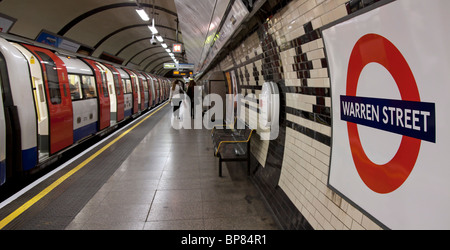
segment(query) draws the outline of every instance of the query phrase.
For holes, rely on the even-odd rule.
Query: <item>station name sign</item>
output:
[[[178,64],[172,63],[164,63],[164,69],[194,69],[194,64],[182,63]]]
[[[434,103],[417,102],[407,101],[372,98],[349,96],[341,96],[341,120],[350,122],[378,129],[427,141],[434,143],[436,142],[436,128],[435,123],[436,119]]]

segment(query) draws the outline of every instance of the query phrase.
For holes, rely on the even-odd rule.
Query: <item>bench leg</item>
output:
[[[222,160],[223,159],[219,158],[219,177],[222,177]]]
[[[250,140],[247,144],[247,173],[249,177],[250,175],[250,161],[251,157],[250,152]]]

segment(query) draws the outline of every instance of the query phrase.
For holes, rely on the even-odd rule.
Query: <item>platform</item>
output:
[[[213,229],[248,230],[280,229],[269,208],[247,174],[245,166],[233,165],[225,165],[222,178],[218,176],[218,161],[213,154],[213,148],[209,130],[177,130],[171,127],[171,106],[165,105],[158,109],[150,112],[134,123],[129,125],[64,168],[26,192],[0,209],[0,223],[2,229],[61,230],[205,230]]]

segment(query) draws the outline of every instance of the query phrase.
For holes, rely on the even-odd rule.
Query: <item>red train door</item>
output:
[[[139,105],[138,96],[138,92],[137,85],[135,77],[133,77],[134,73],[133,73],[129,70],[124,68],[124,69],[130,76],[131,83],[132,87],[133,97],[133,114],[136,114],[139,110],[138,103]]]
[[[143,84],[142,77],[141,79],[140,74],[134,71],[133,71],[137,77],[137,84],[139,84],[140,98],[140,109],[141,111],[145,110],[145,97]]]
[[[102,69],[97,66],[95,61],[88,59],[82,59],[93,69],[95,73],[95,77],[97,85],[98,100],[99,106],[99,130],[102,130],[110,126],[110,119],[111,121],[110,112],[111,114],[110,107],[110,103],[108,87],[106,80],[106,76]]]
[[[149,98],[148,99],[149,103],[149,107],[150,109],[153,105],[153,100],[152,89],[152,85],[151,87],[152,83],[150,82],[152,82],[151,78],[145,73],[144,72],[144,76],[147,80],[148,90],[148,94]]]
[[[69,86],[67,70],[65,65],[62,60],[49,50],[29,45],[23,45],[32,52],[40,61],[42,67],[46,96],[47,94],[47,100],[49,119],[49,151],[51,155],[73,144],[73,110]]]
[[[114,82],[116,90],[117,104],[117,120],[118,122],[123,120],[124,118],[124,106],[125,108],[124,102],[123,83],[122,84],[121,76],[117,69],[113,66],[108,64],[105,64],[108,69],[113,73]]]

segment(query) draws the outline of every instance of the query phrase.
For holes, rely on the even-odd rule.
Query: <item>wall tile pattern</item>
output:
[[[278,84],[281,99],[280,134],[277,140],[268,142],[257,139],[253,141],[251,149],[257,166],[254,176],[254,180],[264,194],[283,227],[289,229],[380,229],[379,226],[333,191],[327,187],[331,148],[331,107],[330,80],[328,74],[328,65],[324,49],[324,44],[319,29],[325,25],[357,11],[377,1],[373,0],[287,0],[274,3],[274,9],[258,28],[256,32],[249,35],[220,62],[215,69],[227,72],[234,71],[237,76],[240,94],[247,95],[260,93],[262,84],[266,81],[272,81]],[[259,112],[257,96],[242,106],[242,118],[249,117],[250,112]]]

